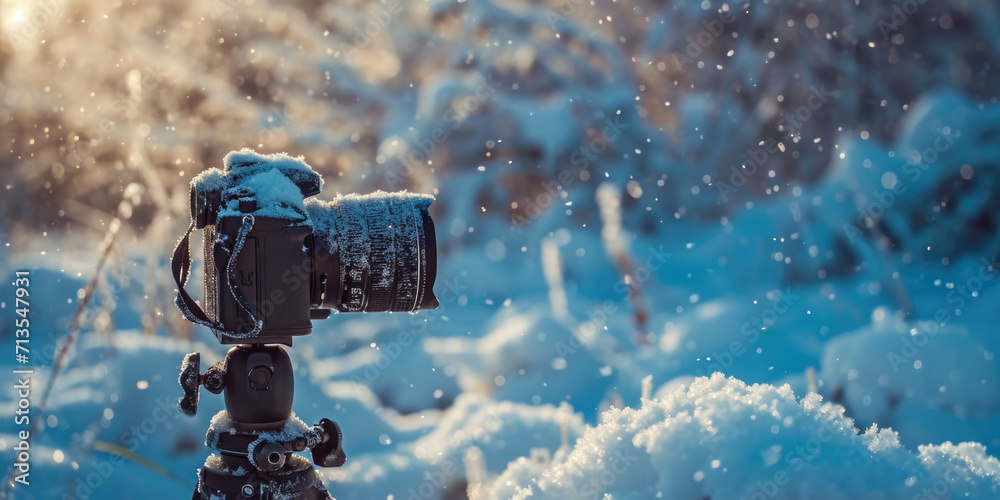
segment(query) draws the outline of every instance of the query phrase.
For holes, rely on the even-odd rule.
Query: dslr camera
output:
[[[176,251],[172,265],[178,288],[177,306],[187,319],[210,328],[222,344],[275,343],[290,345],[292,337],[308,334],[312,330],[310,319],[326,319],[332,312],[412,312],[439,306],[433,290],[436,273],[436,247],[434,225],[428,210],[433,197],[405,192],[339,195],[329,202],[311,198],[322,191],[323,179],[302,160],[285,155],[261,155],[245,148],[231,153],[224,160],[225,169],[208,169],[191,182],[191,225]],[[199,306],[184,289],[191,265],[189,242],[192,229],[204,229],[204,309]]]
[[[329,202],[311,198],[321,192],[324,180],[301,159],[282,154],[264,155],[245,149],[227,154],[223,170],[212,168],[198,175],[191,183],[191,223],[174,251],[171,267],[178,290],[175,303],[185,319],[210,328],[221,343],[234,345],[223,360],[201,373],[199,352],[187,354],[178,379],[185,395],[177,402],[182,413],[196,414],[201,386],[215,394],[224,393],[226,408],[214,417],[206,434],[206,445],[220,452],[209,457],[199,472],[193,500],[266,499],[333,500],[313,466],[340,467],[346,462],[340,426],[325,417],[310,428],[292,412],[294,382],[290,357],[282,345],[291,346],[293,338],[312,332],[311,320],[328,318],[332,312],[411,312],[439,306],[433,290],[436,273],[436,248],[434,226],[428,210],[433,197],[405,192],[338,196]],[[204,229],[204,296],[201,305],[185,291],[192,263],[190,242],[193,229]],[[311,451],[312,463],[297,453]]]

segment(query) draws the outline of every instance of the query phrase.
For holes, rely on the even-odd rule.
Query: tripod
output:
[[[292,413],[293,387],[293,373],[290,359],[282,346],[262,344],[242,344],[231,348],[223,361],[200,373],[200,353],[190,353],[185,357],[179,379],[185,395],[177,402],[181,411],[189,415],[196,414],[199,397],[199,385],[215,395],[224,392],[226,409],[215,415],[206,434],[206,445],[220,452],[208,457],[199,472],[199,480],[191,500],[285,500],[332,500],[313,464],[295,453],[310,449],[314,463],[321,467],[339,467],[345,463],[341,430],[335,422],[325,418],[311,428]]]

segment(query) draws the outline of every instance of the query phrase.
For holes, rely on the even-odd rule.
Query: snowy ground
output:
[[[668,499],[1000,498],[1000,372],[996,365],[1000,190],[999,10],[993,3],[903,2],[856,6],[855,2],[574,2],[343,2],[239,0],[125,2],[1,0],[0,86],[2,131],[0,277],[31,270],[32,417],[42,428],[31,440],[31,485],[0,494],[13,499],[188,498],[205,456],[204,433],[223,398],[205,393],[196,418],[174,412],[179,366],[186,352],[202,351],[204,367],[226,354],[207,330],[185,324],[173,307],[167,254],[187,223],[187,182],[241,146],[303,155],[327,180],[326,200],[338,193],[404,188],[433,195],[439,250],[438,309],[414,314],[342,314],[320,322],[289,351],[296,371],[295,414],[309,423],[332,417],[344,429],[347,466],[322,472],[336,499],[562,498]],[[115,241],[43,413],[41,397],[55,358],[113,227]],[[16,392],[0,390],[0,458],[14,462]],[[0,288],[0,343],[14,345],[14,285]],[[0,373],[16,367],[13,355],[3,355]]]

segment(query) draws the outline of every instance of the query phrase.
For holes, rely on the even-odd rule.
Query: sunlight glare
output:
[[[24,19],[24,6],[17,6],[14,10],[13,14],[11,15],[6,24],[11,27],[15,26],[19,23]]]

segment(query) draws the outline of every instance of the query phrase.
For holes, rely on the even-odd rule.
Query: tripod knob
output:
[[[281,443],[264,441],[258,444],[254,449],[250,450],[254,460],[254,465],[263,470],[271,472],[279,469],[285,465],[286,458],[284,448]]]
[[[214,394],[220,394],[223,390],[225,386],[224,376],[226,375],[219,362],[208,369],[201,377],[201,382],[203,387],[210,392]]]
[[[346,455],[343,450],[342,445],[342,433],[339,425],[328,419],[325,418],[320,420],[318,427],[321,427],[327,439],[312,448],[312,452],[313,462],[317,465],[323,467],[341,467],[346,461]]]
[[[184,396],[178,400],[178,406],[181,412],[188,415],[195,415],[196,413],[199,401],[199,387],[201,383],[200,370],[200,353],[195,352],[187,354],[182,363],[181,370],[178,381],[184,392]]]
[[[178,380],[184,392],[184,396],[178,400],[178,406],[181,412],[192,416],[196,414],[199,401],[199,386],[204,386],[206,390],[215,394],[221,393],[225,386],[224,378],[225,371],[221,364],[217,363],[208,369],[204,374],[200,374],[200,353],[188,353],[182,363],[181,372]]]

